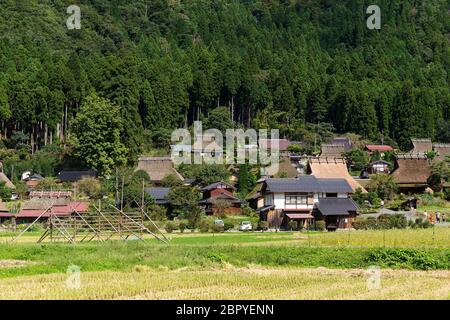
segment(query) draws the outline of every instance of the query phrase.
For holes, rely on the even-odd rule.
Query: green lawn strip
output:
[[[24,275],[45,274],[59,272],[66,272],[68,265],[78,265],[82,271],[128,271],[137,265],[144,265],[154,268],[162,267],[172,269],[187,267],[200,268],[209,268],[220,267],[226,264],[243,267],[253,264],[274,267],[322,267],[343,269],[348,268],[366,268],[372,265],[377,265],[383,268],[429,269],[450,269],[450,249],[347,248],[327,247],[263,246],[241,246],[237,245],[221,246],[187,246],[177,245],[171,246],[147,244],[135,242],[131,243],[112,242],[71,245],[27,245],[23,244],[11,245],[0,245],[0,260],[14,259],[37,262],[36,264],[18,268],[0,268],[0,278],[4,278]]]

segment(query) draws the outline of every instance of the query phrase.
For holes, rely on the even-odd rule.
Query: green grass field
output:
[[[51,299],[56,298],[118,298],[162,298],[166,299],[227,298],[309,298],[325,299],[330,298],[394,298],[449,298],[450,282],[450,227],[440,227],[431,229],[316,233],[283,232],[275,233],[224,233],[220,234],[180,233],[169,234],[172,244],[166,245],[149,239],[145,242],[134,240],[70,244],[58,243],[35,244],[39,233],[30,233],[19,243],[8,243],[11,235],[1,237],[0,252],[0,299],[13,298]],[[365,289],[365,270],[371,266],[378,266],[386,276],[386,283],[381,291],[369,292]],[[67,268],[73,264],[80,268],[83,281],[82,289],[73,291],[66,288],[64,284]]]

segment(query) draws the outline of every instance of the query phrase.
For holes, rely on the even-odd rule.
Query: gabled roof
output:
[[[223,152],[224,147],[223,146],[223,140],[221,145],[216,141],[216,137],[213,135],[204,134],[196,139],[195,139],[193,144],[192,147],[192,151],[199,152],[206,152],[204,153],[216,151],[217,152]]]
[[[437,161],[445,161],[447,157],[450,157],[450,144],[439,143],[435,143],[434,145],[433,143],[433,150],[437,152],[438,154],[436,158],[434,159]]]
[[[266,185],[266,191],[278,193],[276,192],[323,192],[316,178],[313,176],[307,175],[309,176],[303,176],[299,178],[291,179],[268,179],[265,181]]]
[[[332,215],[348,215],[352,212],[355,212],[359,210],[359,208],[355,202],[350,198],[322,198],[316,205],[317,209],[319,210],[321,214],[325,216]]]
[[[58,174],[57,179],[62,182],[76,182],[86,177],[96,177],[96,175],[95,171],[91,170],[81,170],[75,171],[67,170],[63,170]]]
[[[322,144],[321,147],[321,157],[341,157],[344,152],[345,154],[345,145],[343,144]]]
[[[265,183],[266,183],[266,191],[271,192],[302,192],[325,193],[350,193],[354,191],[345,179],[318,179],[314,176],[310,175],[306,175],[295,179],[267,179]]]
[[[389,162],[384,160],[378,160],[374,161],[368,164],[368,166],[372,166],[378,164],[390,165],[393,164]]]
[[[5,182],[5,186],[11,189],[15,189],[15,186],[6,175],[2,172],[0,172],[0,181]]]
[[[317,179],[323,193],[352,193],[353,191],[352,187],[350,185],[345,179],[340,179],[320,178],[318,179]]]
[[[172,188],[145,188],[145,192],[148,194],[155,200],[156,204],[167,204],[168,202],[168,200],[166,198],[169,193],[171,189]]]
[[[169,157],[147,157],[143,156],[138,158],[138,163],[136,171],[141,170],[145,171],[149,176],[152,181],[159,181],[163,180],[166,176],[171,175],[176,177],[181,180],[185,180],[178,172],[175,168],[171,158]]]
[[[202,200],[198,203],[203,204],[211,204],[215,202],[215,201],[222,200],[229,201],[233,203],[244,203],[245,201],[233,196],[226,192],[223,192],[219,194],[214,196],[207,199]]]
[[[291,163],[290,157],[280,157],[279,163],[275,163],[263,168],[263,174],[267,176],[276,177],[280,177],[282,174],[286,174],[286,178],[296,178],[299,174],[296,167]]]
[[[267,149],[269,150],[278,148],[279,151],[286,151],[289,146],[292,143],[287,139],[259,139],[259,147],[262,148]]]
[[[318,178],[338,178],[345,179],[355,192],[359,187],[363,192],[367,192],[355,179],[351,177],[348,171],[346,163],[344,159],[340,158],[321,158],[311,158],[309,162],[309,166],[312,174]]]
[[[413,149],[410,153],[417,154],[423,154],[429,151],[433,150],[432,140],[427,138],[426,139],[422,139],[412,138],[411,141],[413,145],[414,148]]]
[[[36,173],[32,175],[31,175],[25,179],[23,180],[25,181],[36,180],[40,180],[44,179],[40,174],[36,174]]]
[[[396,168],[391,175],[394,176],[397,183],[403,184],[427,185],[427,181],[431,174],[431,170],[429,161],[426,156],[415,154],[417,155],[408,154],[404,155],[397,155],[396,160]]]
[[[386,145],[366,145],[365,148],[366,149],[369,151],[373,151],[386,152],[395,150],[390,146]]]
[[[7,208],[5,203],[3,203],[0,199],[0,212],[9,212],[8,208]]]
[[[347,152],[351,150],[352,148],[352,143],[350,138],[344,137],[335,137],[331,140],[330,144],[337,145],[343,145],[344,147],[344,151]]]
[[[235,190],[235,187],[229,184],[222,181],[218,181],[218,182],[213,183],[204,187],[201,189],[200,190],[201,192],[208,191],[216,189],[224,189],[224,187],[227,188],[234,190]]]

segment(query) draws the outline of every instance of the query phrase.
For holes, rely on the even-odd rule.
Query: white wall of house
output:
[[[309,196],[306,204],[286,204],[286,193],[267,193],[264,198],[264,205],[275,205],[275,210],[280,210],[299,209],[299,210],[306,209],[313,209],[315,204],[319,202],[321,198],[326,198],[326,194],[318,193],[313,193],[313,204],[310,200]],[[348,198],[348,193],[338,193],[337,196],[339,198]]]

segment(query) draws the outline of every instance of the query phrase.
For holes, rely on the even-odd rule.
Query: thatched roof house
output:
[[[5,186],[11,189],[15,189],[15,186],[5,174],[4,175],[3,168],[3,164],[4,163],[0,162],[0,180],[1,182],[5,182]]]
[[[450,157],[450,144],[436,143],[434,144],[433,145],[433,150],[437,152],[437,157],[434,159],[437,161],[445,161],[447,157]]]
[[[335,145],[343,145],[344,147],[344,151],[347,152],[351,150],[352,148],[352,142],[350,138],[346,137],[335,137],[331,140],[330,144]]]
[[[404,154],[402,155],[397,155],[396,159],[395,168],[392,174],[395,178],[401,190],[406,191],[423,191],[428,185],[427,181],[431,174],[430,162],[425,155],[417,154]]]
[[[0,212],[9,212],[9,210],[6,205],[7,204],[3,203],[0,199]]]
[[[414,147],[412,151],[409,152],[412,154],[424,154],[429,151],[433,150],[433,147],[432,140],[427,138],[425,139],[416,139],[412,138],[411,141]]]
[[[152,182],[156,182],[157,183],[162,181],[167,175],[172,175],[181,180],[185,180],[178,172],[175,168],[172,159],[169,157],[145,157],[143,156],[138,158],[138,165],[135,171],[141,170],[145,171],[149,176]]]
[[[368,192],[352,177],[351,177],[348,171],[346,162],[343,158],[322,157],[317,158],[311,158],[309,162],[309,167],[311,174],[318,178],[338,178],[345,179],[349,184],[355,192],[359,188],[364,192]]]
[[[291,178],[295,178],[299,176],[299,172],[289,157],[280,157],[280,159],[278,165],[274,164],[268,166],[264,168],[263,169],[263,176],[276,177]]]
[[[321,152],[320,156],[323,157],[342,157],[343,153],[345,153],[346,152],[344,144],[322,144],[321,147]]]

